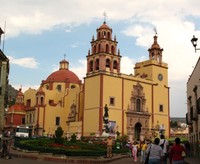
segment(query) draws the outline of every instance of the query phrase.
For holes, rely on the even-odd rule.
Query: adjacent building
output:
[[[8,94],[7,89],[8,83],[9,67],[9,60],[1,49],[0,50],[0,134],[1,134],[4,127],[4,117],[5,109],[7,108],[8,98]],[[2,29],[0,27],[0,46],[1,44],[1,35],[4,33]]]
[[[132,74],[128,75],[121,72],[121,56],[120,51],[117,46],[118,42],[115,35],[113,38],[112,29],[104,22],[96,31],[96,37],[92,36],[91,46],[86,57],[87,61],[87,71],[83,83],[74,72],[70,71],[69,66],[69,62],[65,59],[60,62],[60,66],[58,70],[49,75],[46,79],[42,81],[40,87],[36,90],[31,88],[24,92],[23,102],[24,102],[25,121],[21,120],[21,124],[28,126],[32,129],[32,134],[36,134],[40,135],[45,134],[50,136],[54,135],[56,129],[61,125],[67,137],[75,133],[79,136],[89,136],[93,134],[100,136],[109,134],[114,135],[118,132],[122,135],[128,135],[130,140],[150,138],[158,136],[163,132],[168,138],[170,134],[169,121],[170,110],[169,99],[170,89],[168,85],[168,64],[162,61],[163,50],[158,43],[156,34],[153,38],[153,43],[148,50],[149,59],[141,62],[136,63]],[[105,132],[105,121],[109,130]],[[104,120],[105,113],[107,116],[107,121]]]
[[[200,112],[200,57],[197,62],[195,67],[194,67],[193,71],[190,76],[187,83],[187,106],[186,121],[188,125],[189,129],[189,141],[194,145],[193,149],[194,148],[193,152],[195,153],[194,155],[198,153],[200,153],[199,147],[200,135],[200,120],[199,116]]]

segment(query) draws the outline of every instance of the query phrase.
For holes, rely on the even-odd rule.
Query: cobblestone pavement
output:
[[[93,164],[91,163],[96,163],[100,164],[101,163],[120,164],[124,163],[128,164],[130,163],[141,164],[140,159],[139,157],[137,162],[134,162],[133,158],[125,154],[123,155],[115,155],[111,158],[99,157],[69,157],[63,156],[61,155],[57,156],[50,154],[41,154],[37,152],[27,152],[19,150],[11,150],[10,152],[12,155],[12,159],[7,160],[5,159],[0,158],[0,163],[5,164],[27,164],[27,163],[31,164],[37,161],[38,164],[51,164],[56,162],[61,163],[73,164],[74,163],[88,163]],[[186,158],[185,161],[186,163],[193,164],[200,164],[200,158]]]

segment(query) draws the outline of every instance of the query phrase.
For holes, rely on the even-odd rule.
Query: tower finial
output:
[[[154,30],[155,34],[156,37],[157,35],[157,30],[156,25],[153,30]]]
[[[66,58],[66,52],[64,55],[64,61]]]
[[[105,10],[103,14],[104,18],[104,23],[106,23],[107,12],[106,14]]]

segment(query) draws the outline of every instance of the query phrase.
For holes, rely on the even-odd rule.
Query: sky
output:
[[[168,0],[97,0],[22,0],[0,0],[0,27],[6,32],[2,37],[0,48],[9,59],[10,63],[9,83],[18,90],[21,86],[23,92],[30,88],[38,89],[41,81],[46,79],[50,74],[59,69],[59,62],[65,58],[69,63],[69,69],[75,73],[82,81],[86,74],[86,58],[88,51],[91,47],[90,43],[94,34],[96,39],[96,29],[101,26],[105,18],[108,26],[112,28],[114,37],[115,34],[118,42],[118,47],[122,56],[121,65],[121,72],[127,74],[134,74],[134,69],[135,63],[148,59],[148,49],[152,44],[156,28],[160,47],[164,49],[163,54],[163,62],[168,63],[168,75],[170,91],[170,117],[185,117],[187,110],[187,90],[186,92],[187,81],[200,55],[200,51],[195,53],[194,48],[191,43],[192,36],[200,37],[200,12],[199,8],[200,4],[200,0],[178,0],[174,1]],[[106,18],[103,14],[106,13]]]

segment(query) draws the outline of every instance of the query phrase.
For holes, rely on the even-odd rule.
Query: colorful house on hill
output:
[[[92,36],[91,48],[88,52],[87,59],[87,72],[83,84],[76,74],[69,70],[69,63],[65,60],[61,60],[59,70],[54,72],[48,76],[46,80],[43,80],[38,90],[30,89],[24,92],[24,102],[26,109],[25,124],[32,128],[32,133],[42,135],[44,132],[48,135],[54,135],[58,126],[61,126],[67,138],[75,132],[78,136],[89,136],[95,133],[97,137],[108,133],[114,135],[118,132],[122,135],[128,135],[130,140],[138,139],[151,138],[157,136],[161,133],[165,133],[166,137],[170,135],[169,122],[169,106],[168,65],[162,61],[162,54],[163,50],[158,44],[156,34],[154,37],[152,46],[149,49],[149,59],[135,64],[133,74],[129,75],[121,73],[121,58],[120,51],[117,47],[117,41],[116,36],[112,37],[112,29],[104,22],[97,30],[96,38]],[[106,116],[107,122],[105,122],[105,107],[107,111]],[[105,132],[105,127],[108,128],[108,132]]]
[[[20,88],[18,92],[16,97],[16,101],[15,104],[9,107],[8,111],[6,111],[5,115],[4,119],[5,117],[5,122],[4,129],[5,131],[9,131],[14,133],[16,129],[17,126],[20,126],[25,125],[25,116],[26,112],[25,110],[26,108],[24,104],[24,94],[22,93],[22,89]]]

